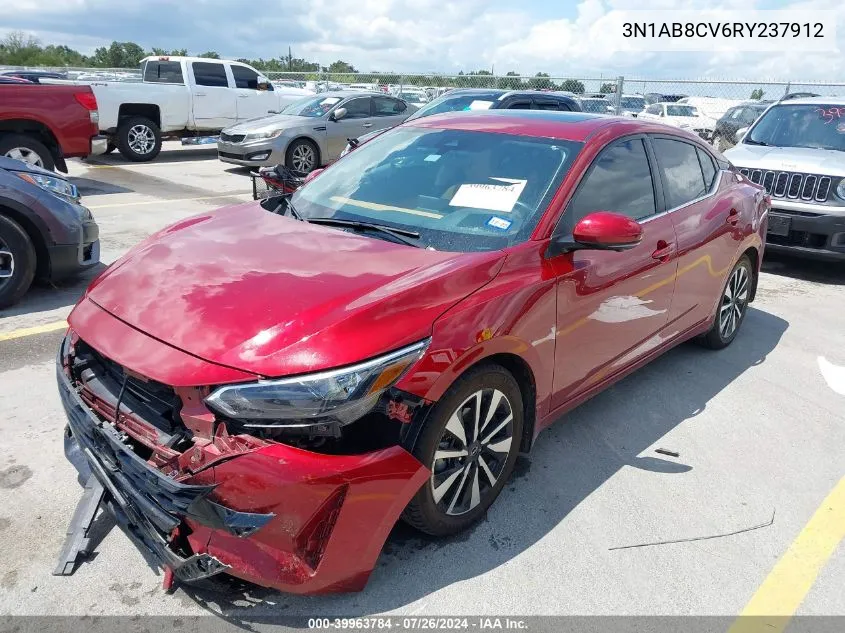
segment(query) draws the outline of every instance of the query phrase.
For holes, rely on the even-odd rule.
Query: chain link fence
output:
[[[832,96],[845,96],[845,82],[808,81],[800,78],[790,81],[721,80],[715,79],[658,79],[627,77],[610,74],[587,77],[495,75],[491,74],[387,73],[268,72],[263,73],[278,87],[288,86],[309,89],[315,92],[353,87],[381,91],[429,100],[452,88],[480,88],[514,90],[551,90],[569,92],[581,96],[604,94],[614,102],[615,95],[653,95],[651,100],[667,96],[674,100],[683,96],[737,102],[754,99],[777,100],[787,94],[804,93]],[[66,73],[69,79],[77,81],[141,81],[140,71],[132,69],[76,68],[39,68],[31,70],[47,70]]]

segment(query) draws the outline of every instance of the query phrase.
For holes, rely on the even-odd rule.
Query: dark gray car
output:
[[[11,305],[21,298],[36,277],[51,282],[99,264],[100,251],[98,227],[89,210],[80,203],[77,187],[59,175],[10,158],[0,157],[0,308]]]

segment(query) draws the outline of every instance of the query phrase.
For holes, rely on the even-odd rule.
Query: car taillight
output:
[[[98,107],[95,95],[91,92],[81,92],[73,94],[78,103],[88,110],[89,110],[89,118],[92,123],[99,123],[99,118]]]

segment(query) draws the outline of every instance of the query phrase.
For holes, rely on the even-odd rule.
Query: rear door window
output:
[[[561,111],[571,111],[569,107],[565,102],[552,99],[534,99],[534,109],[542,110]]]
[[[707,189],[698,156],[696,147],[691,144],[682,141],[663,138],[654,138],[653,143],[655,152],[661,173],[667,205],[670,209],[683,206],[704,195]]]
[[[243,66],[233,64],[231,67],[233,75],[235,80],[236,88],[257,90],[258,86],[258,75],[255,71]]]
[[[184,82],[181,63],[173,61],[148,61],[145,66],[143,79],[145,82],[183,84]]]
[[[374,109],[374,116],[395,116],[405,111],[407,107],[403,101],[389,97],[373,97]]]
[[[214,87],[229,87],[224,65],[221,63],[193,62],[192,65],[196,85]]]

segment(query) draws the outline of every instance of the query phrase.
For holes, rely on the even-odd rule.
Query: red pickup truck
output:
[[[51,170],[56,169],[67,173],[65,158],[102,154],[106,151],[107,139],[99,135],[97,102],[90,86],[68,85],[4,84],[0,85],[0,156],[16,159]]]

